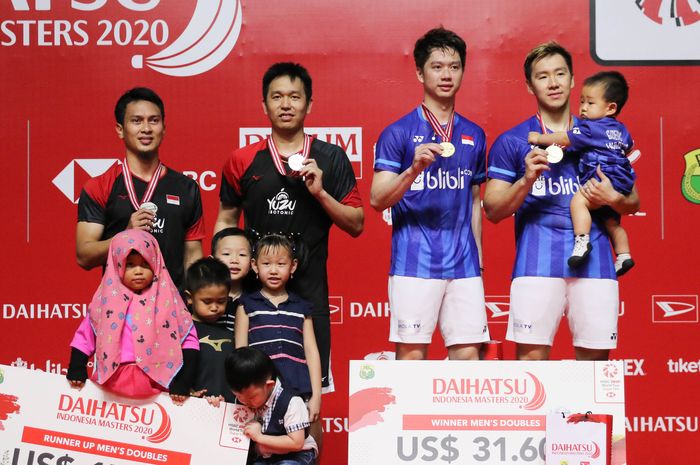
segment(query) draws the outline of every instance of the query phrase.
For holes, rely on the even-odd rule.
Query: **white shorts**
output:
[[[517,343],[551,346],[558,329],[562,315],[566,314],[575,347],[594,349],[614,349],[617,345],[617,324],[619,304],[618,281],[609,279],[533,277],[518,277],[513,280],[511,286],[510,311],[506,338]]]
[[[472,344],[490,340],[486,317],[483,283],[481,277],[441,280],[399,276],[389,276],[390,328],[390,342],[417,344],[430,344],[438,320],[441,333],[447,347],[459,344]]]

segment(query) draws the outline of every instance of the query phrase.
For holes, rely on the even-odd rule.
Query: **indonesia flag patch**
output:
[[[180,203],[180,199],[179,196],[173,195],[166,195],[166,202],[167,204],[178,205],[179,207]]]
[[[462,145],[463,144],[474,146],[474,141],[473,137],[467,135],[462,135],[461,138]]]

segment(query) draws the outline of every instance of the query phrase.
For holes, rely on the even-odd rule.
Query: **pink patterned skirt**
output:
[[[153,380],[134,363],[125,363],[120,365],[114,373],[101,387],[108,391],[121,396],[138,399],[151,397],[167,390]],[[96,373],[94,371],[91,379],[97,383]]]

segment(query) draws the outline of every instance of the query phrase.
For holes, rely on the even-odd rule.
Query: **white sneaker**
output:
[[[624,275],[628,271],[636,264],[629,253],[622,253],[617,255],[615,265],[614,264],[617,277]]]
[[[568,264],[570,268],[576,268],[580,266],[585,260],[592,250],[592,246],[589,241],[589,235],[577,235],[575,238],[575,242],[573,251],[571,255],[568,260]]]

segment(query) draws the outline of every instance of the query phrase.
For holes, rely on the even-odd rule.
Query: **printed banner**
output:
[[[377,465],[391,463],[427,464],[432,463],[486,463],[490,465],[520,463],[544,464],[546,416],[552,410],[588,411],[613,415],[613,464],[625,464],[624,372],[622,362],[591,362],[561,361],[557,362],[453,361],[365,361],[350,362],[349,437],[349,465]]]
[[[580,413],[554,411],[547,414],[546,435],[546,465],[561,465],[565,463],[577,463],[585,465],[611,465],[612,424],[613,420],[612,415],[602,415],[590,412]]]
[[[385,127],[419,107],[423,95],[412,53],[417,38],[439,24],[459,34],[467,44],[465,69],[456,103],[457,112],[482,127],[492,148],[499,135],[537,113],[537,102],[524,83],[523,63],[530,48],[553,39],[571,52],[576,85],[570,94],[571,112],[578,115],[581,85],[586,77],[611,68],[623,72],[631,88],[620,117],[643,155],[634,163],[642,210],[623,218],[636,266],[619,281],[619,330],[611,357],[624,361],[629,462],[662,465],[687,462],[699,449],[700,409],[687,401],[697,396],[700,367],[697,337],[700,331],[699,248],[691,244],[700,231],[700,139],[697,112],[700,105],[700,2],[696,0],[436,0],[426,9],[426,0],[378,1],[104,0],[0,0],[0,79],[2,86],[0,129],[5,248],[0,263],[8,276],[0,285],[1,364],[65,375],[71,340],[101,279],[101,267],[86,272],[76,261],[76,203],[86,182],[112,168],[125,156],[125,147],[115,130],[114,104],[127,89],[143,85],[153,89],[164,99],[167,130],[158,154],[164,165],[197,181],[200,186],[206,235],[202,247],[208,255],[219,207],[222,169],[234,149],[266,138],[272,124],[262,108],[262,76],[275,61],[295,61],[307,68],[313,81],[313,107],[304,123],[305,131],[344,150],[353,167],[364,206],[364,232],[355,239],[334,225],[329,238],[328,270],[334,392],[323,397],[324,446],[319,465],[347,465],[349,360],[395,358],[395,346],[388,339],[390,312],[386,283],[391,261],[391,211],[375,212],[370,203],[375,144]],[[515,359],[515,344],[505,339],[510,308],[510,289],[516,243],[513,216],[496,223],[483,219],[483,275],[490,336],[502,342],[504,360]],[[575,353],[565,317],[550,354],[553,360],[573,358]],[[531,194],[565,195],[575,186],[563,178],[535,184]],[[300,199],[284,189],[265,196],[276,211]],[[437,361],[447,356],[443,338],[436,336],[427,353]],[[185,199],[176,195],[163,201],[168,208],[184,208]],[[408,133],[406,145],[422,143]],[[24,451],[17,465],[30,465]],[[649,337],[673,343],[651,345]],[[470,148],[469,138],[460,139],[458,145]],[[9,448],[0,437],[0,455]]]
[[[254,414],[243,406],[228,404],[215,408],[202,399],[190,398],[181,406],[175,406],[167,394],[162,394],[152,399],[141,401],[114,396],[102,390],[89,380],[82,390],[72,389],[63,376],[28,369],[0,365],[0,465],[25,464],[67,465],[74,462],[83,465],[101,464],[106,465],[134,464],[205,465],[223,463],[228,465],[245,464],[249,442],[242,432],[243,426]]]

